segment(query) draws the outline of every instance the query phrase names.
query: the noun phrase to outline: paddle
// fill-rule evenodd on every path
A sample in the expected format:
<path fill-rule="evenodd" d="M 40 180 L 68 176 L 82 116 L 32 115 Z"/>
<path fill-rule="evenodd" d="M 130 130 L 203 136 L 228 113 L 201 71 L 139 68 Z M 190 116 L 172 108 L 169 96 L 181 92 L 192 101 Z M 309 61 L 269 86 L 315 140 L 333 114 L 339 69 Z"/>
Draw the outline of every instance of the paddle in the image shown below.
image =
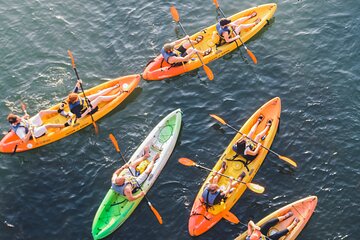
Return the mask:
<path fill-rule="evenodd" d="M 211 169 L 200 165 L 196 163 L 190 159 L 186 158 L 181 158 L 177 161 L 182 164 L 186 166 L 193 166 L 204 169 L 211 172 L 215 172 L 217 171 L 215 171 Z M 260 194 L 264 192 L 264 187 L 254 183 L 248 183 L 234 179 L 234 180 L 244 184 L 252 191 Z M 224 177 L 230 178 L 230 176 L 220 173 L 217 172 L 218 174 Z"/>
<path fill-rule="evenodd" d="M 27 116 L 28 114 L 26 108 L 27 107 L 25 103 L 21 102 L 21 107 L 23 111 Z M 29 129 L 31 133 L 33 139 L 36 144 L 37 140 L 36 140 L 32 126 L 30 126 Z"/>
<path fill-rule="evenodd" d="M 239 36 L 239 39 L 242 44 L 250 57 L 254 63 L 255 64 L 257 64 L 257 59 L 251 50 L 250 51 L 242 40 L 240 36 L 240 34 L 236 34 Z M 214 0 L 214 3 L 217 9 L 218 10 L 219 10 L 221 14 L 222 14 L 224 18 L 226 18 L 225 14 L 224 14 L 219 5 L 217 1 L 218 0 Z"/>
<path fill-rule="evenodd" d="M 275 155 L 282 160 L 286 162 L 294 167 L 297 167 L 297 163 L 293 160 L 287 157 L 281 155 L 266 147 L 250 138 L 232 126 L 228 124 L 225 120 L 218 116 L 214 114 L 210 114 L 210 116 L 222 124 L 227 126 L 237 132 L 251 141 L 256 144 L 258 144 L 263 148 L 269 151 Z"/>
<path fill-rule="evenodd" d="M 170 11 L 173 18 L 175 22 L 177 22 L 185 34 L 186 35 L 188 35 L 185 30 L 180 21 L 180 17 L 176 8 L 172 5 L 170 8 Z M 210 68 L 204 64 L 204 63 L 198 52 L 196 52 L 197 55 L 209 80 L 213 80 L 214 78 L 214 76 Z M 189 37 L 188 40 L 193 48 L 195 49 L 195 48 L 192 43 Z"/>
<path fill-rule="evenodd" d="M 162 224 L 163 222 L 161 215 L 159 213 L 152 204 L 146 195 L 144 195 L 145 198 L 150 208 L 156 217 L 159 223 Z M 120 155 L 125 165 L 126 163 L 126 161 L 122 153 L 121 152 L 117 141 L 113 134 L 109 134 L 109 137 L 114 146 L 116 150 Z M 143 191 L 139 183 L 137 181 L 137 184 L 141 191 Z M 130 168 L 128 168 L 130 173 L 134 176 Z M 136 179 L 135 180 L 136 182 Z"/>
<path fill-rule="evenodd" d="M 73 68 L 77 78 L 77 80 L 80 80 L 80 78 L 79 76 L 76 68 L 74 59 L 71 51 L 69 50 L 68 49 L 68 54 L 71 60 L 72 64 L 72 68 Z M 91 111 L 93 110 L 90 102 L 87 98 L 86 96 L 81 82 L 80 83 L 80 87 L 84 97 L 85 99 L 86 104 L 87 102 L 87 107 L 90 107 Z M 93 126 L 94 126 L 95 132 L 98 135 L 99 132 L 98 127 L 90 111 L 90 114 Z M 73 123 L 72 124 L 73 126 Z"/>
<path fill-rule="evenodd" d="M 224 218 L 230 222 L 235 223 L 233 224 L 237 224 L 241 222 L 240 221 L 236 216 L 237 215 L 235 215 L 229 211 L 224 211 L 222 217 Z"/>

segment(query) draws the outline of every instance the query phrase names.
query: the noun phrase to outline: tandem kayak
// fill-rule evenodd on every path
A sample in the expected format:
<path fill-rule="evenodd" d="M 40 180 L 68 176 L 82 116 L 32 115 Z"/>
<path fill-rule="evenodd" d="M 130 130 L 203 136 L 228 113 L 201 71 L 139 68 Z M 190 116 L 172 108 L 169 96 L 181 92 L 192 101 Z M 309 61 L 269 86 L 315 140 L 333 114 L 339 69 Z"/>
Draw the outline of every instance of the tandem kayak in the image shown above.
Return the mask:
<path fill-rule="evenodd" d="M 147 193 L 159 175 L 169 158 L 175 146 L 180 130 L 182 118 L 182 113 L 180 109 L 177 109 L 164 118 L 150 133 L 143 142 L 137 149 L 130 159 L 129 161 L 135 160 L 143 155 L 144 146 L 150 146 L 150 155 L 149 160 L 153 159 L 156 154 L 160 152 L 160 157 L 156 161 L 153 169 L 146 181 L 140 186 L 146 194 Z M 129 201 L 123 196 L 110 189 L 101 203 L 94 218 L 92 226 L 92 234 L 95 239 L 100 239 L 106 237 L 122 225 L 135 209 L 141 201 L 143 197 L 139 198 L 134 201 Z"/>
<path fill-rule="evenodd" d="M 303 229 L 309 220 L 313 213 L 317 204 L 318 200 L 316 196 L 311 196 L 301 199 L 283 207 L 276 211 L 270 214 L 258 222 L 257 221 L 256 225 L 261 227 L 268 221 L 273 218 L 281 216 L 292 210 L 293 216 L 281 222 L 271 228 L 269 232 L 273 233 L 284 229 L 292 223 L 295 217 L 300 220 L 296 227 L 290 231 L 287 235 L 280 239 L 285 240 L 295 240 L 296 238 Z M 248 232 L 244 232 L 244 233 L 238 236 L 235 240 L 245 240 Z"/>
<path fill-rule="evenodd" d="M 43 146 L 68 136 L 93 123 L 91 117 L 92 116 L 88 115 L 83 118 L 77 120 L 75 124 L 59 129 L 48 129 L 47 133 L 35 140 L 31 139 L 26 143 L 19 143 L 19 138 L 12 130 L 7 133 L 0 142 L 0 152 L 5 153 L 22 152 Z M 103 89 L 109 88 L 119 83 L 119 87 L 108 93 L 108 95 L 116 94 L 119 90 L 123 90 L 123 86 L 127 85 L 126 87 L 126 91 L 121 94 L 113 100 L 108 102 L 101 102 L 98 106 L 99 110 L 92 115 L 95 121 L 101 118 L 117 107 L 120 103 L 126 99 L 137 86 L 140 81 L 140 75 L 129 75 L 108 81 L 85 91 L 85 95 L 88 96 L 97 92 Z M 55 124 L 65 124 L 69 119 L 57 113 L 42 118 L 43 125 L 48 123 Z M 57 104 L 47 110 L 58 110 L 61 103 Z M 63 110 L 69 112 L 68 103 Z M 79 95 L 84 96 L 81 92 Z"/>
<path fill-rule="evenodd" d="M 149 62 L 143 72 L 142 77 L 146 80 L 160 80 L 173 77 L 196 69 L 202 66 L 202 65 L 198 57 L 194 54 L 193 58 L 186 63 L 180 66 L 172 67 L 165 61 L 161 54 Z M 203 40 L 194 46 L 195 48 L 202 51 L 212 48 L 212 52 L 208 55 L 202 58 L 204 65 L 227 54 L 242 45 L 239 40 L 219 46 L 218 47 L 214 44 L 213 35 L 216 31 L 216 24 L 213 25 L 198 32 L 191 36 L 190 39 L 195 40 L 200 34 L 203 38 Z M 258 18 L 262 19 L 257 25 L 249 29 L 242 30 L 240 34 L 242 42 L 246 42 L 262 29 L 265 26 L 275 13 L 277 6 L 275 3 L 261 5 L 245 10 L 229 17 L 233 21 L 250 14 L 255 11 L 258 15 L 254 18 L 250 19 L 243 23 L 252 23 Z"/>
<path fill-rule="evenodd" d="M 192 236 L 197 236 L 202 234 L 207 231 L 223 218 L 229 214 L 229 211 L 242 195 L 246 189 L 246 184 L 238 184 L 236 189 L 227 197 L 225 201 L 211 207 L 207 207 L 203 202 L 202 195 L 206 183 L 211 177 L 212 173 L 211 172 L 200 189 L 195 199 L 190 215 L 188 226 L 189 234 Z M 242 157 L 233 159 L 235 153 L 232 147 L 242 135 L 237 133 L 224 152 L 214 167 L 212 171 L 219 171 L 223 161 L 226 161 L 227 167 L 223 174 L 230 176 L 236 179 L 240 176 L 243 171 L 246 174 L 242 181 L 243 182 L 247 183 L 251 182 L 266 157 L 268 151 L 263 148 L 261 148 L 256 158 L 246 165 L 245 161 Z M 272 124 L 268 131 L 265 140 L 261 140 L 260 143 L 265 147 L 270 148 L 277 131 L 280 119 L 281 105 L 281 101 L 279 97 L 276 97 L 266 103 L 261 107 L 250 117 L 239 131 L 245 134 L 248 134 L 253 125 L 256 123 L 260 115 L 263 115 L 263 119 L 258 126 L 254 135 L 255 136 L 264 129 L 268 120 L 272 119 Z M 229 182 L 228 178 L 221 177 L 218 183 L 219 187 L 228 186 Z"/>

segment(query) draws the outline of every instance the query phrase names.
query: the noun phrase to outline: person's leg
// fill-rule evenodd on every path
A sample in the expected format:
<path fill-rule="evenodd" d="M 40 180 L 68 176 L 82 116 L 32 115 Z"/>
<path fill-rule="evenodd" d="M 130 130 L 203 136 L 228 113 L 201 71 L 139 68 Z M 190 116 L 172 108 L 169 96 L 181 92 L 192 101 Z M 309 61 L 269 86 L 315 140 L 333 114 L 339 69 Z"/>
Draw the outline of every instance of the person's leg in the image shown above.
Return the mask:
<path fill-rule="evenodd" d="M 254 27 L 256 25 L 260 22 L 260 19 L 257 19 L 255 22 L 247 24 L 242 24 L 237 27 L 236 27 L 235 31 L 238 35 L 241 31 L 242 30 Z"/>
<path fill-rule="evenodd" d="M 102 90 L 95 94 L 93 94 L 89 96 L 86 97 L 91 101 L 93 101 L 93 100 L 99 97 L 107 94 L 113 90 L 119 87 L 119 84 L 117 84 L 112 87 L 105 89 Z"/>
<path fill-rule="evenodd" d="M 297 224 L 299 221 L 296 217 L 293 222 L 285 229 L 277 232 L 273 234 L 270 236 L 269 237 L 273 240 L 277 240 L 289 233 Z"/>
<path fill-rule="evenodd" d="M 263 115 L 260 115 L 257 121 L 252 127 L 250 131 L 247 135 L 249 138 L 253 138 L 252 137 L 256 131 L 256 130 L 258 126 L 261 122 L 263 119 Z"/>
<path fill-rule="evenodd" d="M 269 120 L 267 124 L 266 125 L 266 126 L 263 131 L 262 131 L 258 134 L 256 136 L 254 140 L 254 141 L 259 142 L 260 140 L 261 139 L 266 135 L 272 124 L 272 120 Z"/>
<path fill-rule="evenodd" d="M 223 160 L 221 168 L 218 172 L 217 174 L 216 172 L 215 175 L 212 180 L 211 183 L 216 184 L 217 184 L 220 178 L 221 177 L 218 173 L 222 174 L 225 172 L 227 165 L 226 167 L 226 162 L 224 161 Z"/>
<path fill-rule="evenodd" d="M 267 234 L 271 227 L 275 226 L 276 224 L 280 222 L 279 218 L 273 218 L 269 220 L 262 226 L 261 227 L 261 233 L 266 236 L 267 236 Z"/>
<path fill-rule="evenodd" d="M 117 94 L 108 96 L 100 96 L 95 99 L 91 101 L 91 105 L 93 109 L 97 107 L 100 102 L 105 102 L 110 101 L 114 99 L 119 96 L 122 92 L 120 90 Z"/>
<path fill-rule="evenodd" d="M 41 118 L 46 115 L 57 113 L 59 112 L 56 110 L 42 110 L 38 113 Z"/>

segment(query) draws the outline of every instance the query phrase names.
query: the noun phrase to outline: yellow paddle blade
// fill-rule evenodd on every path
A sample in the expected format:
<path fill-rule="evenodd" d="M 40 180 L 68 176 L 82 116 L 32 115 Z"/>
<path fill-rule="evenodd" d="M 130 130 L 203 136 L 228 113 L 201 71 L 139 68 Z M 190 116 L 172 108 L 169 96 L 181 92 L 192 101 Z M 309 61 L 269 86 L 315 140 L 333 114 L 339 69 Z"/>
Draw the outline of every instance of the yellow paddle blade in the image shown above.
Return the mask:
<path fill-rule="evenodd" d="M 178 22 L 180 21 L 180 17 L 177 10 L 173 4 L 170 8 L 170 11 L 172 16 L 174 20 L 174 21 Z"/>
<path fill-rule="evenodd" d="M 153 206 L 149 201 L 148 203 L 152 211 L 156 217 L 159 223 L 162 224 L 163 224 L 163 221 L 161 215 L 159 213 Z"/>
<path fill-rule="evenodd" d="M 190 159 L 186 158 L 179 158 L 178 162 L 182 164 L 182 165 L 189 166 L 195 166 L 196 164 L 195 162 Z"/>
<path fill-rule="evenodd" d="M 213 1 L 217 9 L 218 7 L 219 9 L 219 5 L 217 1 L 217 0 L 215 0 Z"/>
<path fill-rule="evenodd" d="M 116 149 L 117 152 L 120 152 L 120 147 L 119 149 L 118 143 L 116 139 L 113 134 L 109 134 L 109 137 L 111 141 Z"/>
<path fill-rule="evenodd" d="M 278 155 L 279 158 L 284 161 L 295 167 L 297 167 L 297 163 L 291 159 L 287 157 L 280 155 Z"/>
<path fill-rule="evenodd" d="M 209 114 L 210 116 L 222 124 L 224 125 L 228 124 L 224 121 L 226 120 L 224 120 L 218 116 L 214 114 Z"/>
<path fill-rule="evenodd" d="M 213 80 L 214 78 L 214 77 L 213 73 L 209 67 L 204 64 L 203 67 L 206 74 L 209 79 L 209 80 Z"/>
<path fill-rule="evenodd" d="M 224 212 L 222 217 L 224 218 L 230 222 L 236 224 L 238 224 L 240 221 L 234 214 L 228 211 L 226 211 Z"/>
<path fill-rule="evenodd" d="M 246 183 L 246 186 L 252 191 L 256 193 L 261 194 L 265 191 L 265 188 L 263 186 L 253 183 Z"/>
<path fill-rule="evenodd" d="M 71 51 L 69 50 L 68 49 L 68 54 L 70 58 L 72 63 L 72 67 L 75 68 L 76 68 L 73 56 Z"/>
<path fill-rule="evenodd" d="M 254 63 L 255 64 L 257 64 L 257 59 L 253 53 L 252 54 L 252 50 L 251 52 L 248 48 L 247 51 L 247 52 L 250 57 Z"/>

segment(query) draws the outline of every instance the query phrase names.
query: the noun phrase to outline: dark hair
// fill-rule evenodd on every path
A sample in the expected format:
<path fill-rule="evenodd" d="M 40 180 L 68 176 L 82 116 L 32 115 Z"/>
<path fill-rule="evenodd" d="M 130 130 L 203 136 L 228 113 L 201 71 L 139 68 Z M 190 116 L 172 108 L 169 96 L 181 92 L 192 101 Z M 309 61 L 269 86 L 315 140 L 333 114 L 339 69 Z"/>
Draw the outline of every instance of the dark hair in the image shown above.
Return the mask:
<path fill-rule="evenodd" d="M 17 116 L 11 113 L 10 113 L 7 118 L 8 122 L 11 124 L 15 123 L 17 120 Z"/>
<path fill-rule="evenodd" d="M 230 23 L 231 21 L 231 20 L 224 18 L 220 19 L 220 20 L 219 24 L 220 22 L 220 26 L 224 26 Z"/>

